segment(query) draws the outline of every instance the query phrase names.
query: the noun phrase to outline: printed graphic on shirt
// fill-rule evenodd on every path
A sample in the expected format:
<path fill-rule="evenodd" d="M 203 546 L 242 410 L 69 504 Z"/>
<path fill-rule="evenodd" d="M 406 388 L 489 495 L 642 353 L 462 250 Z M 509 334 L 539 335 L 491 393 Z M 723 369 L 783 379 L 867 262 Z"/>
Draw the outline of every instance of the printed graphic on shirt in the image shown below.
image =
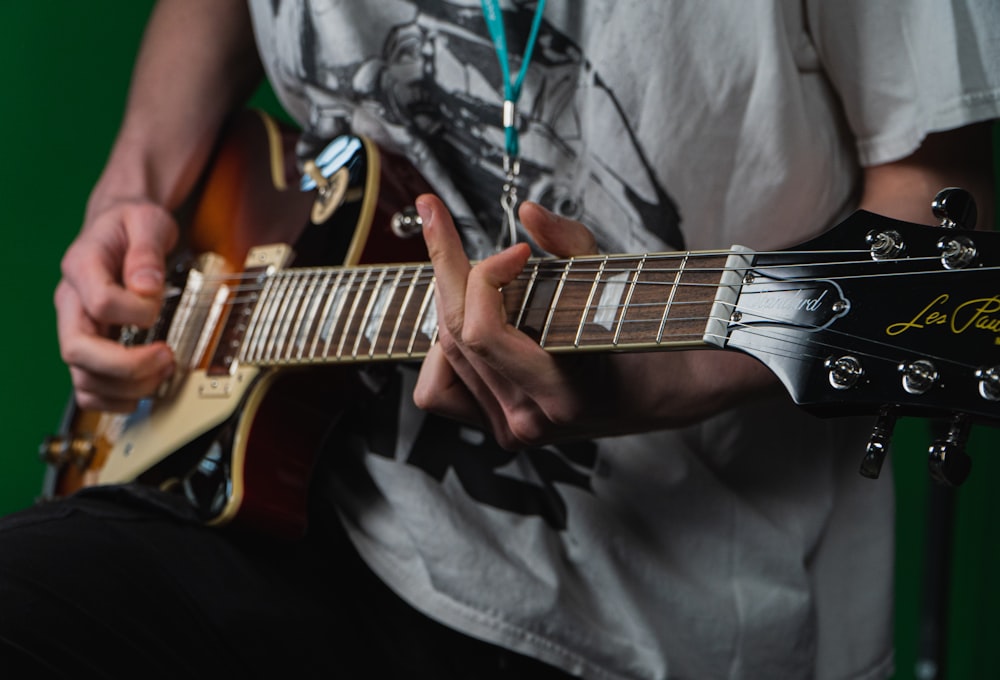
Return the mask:
<path fill-rule="evenodd" d="M 405 152 L 433 183 L 435 172 L 444 172 L 472 210 L 467 220 L 483 225 L 494 239 L 500 223 L 499 193 L 503 181 L 502 76 L 494 46 L 488 35 L 479 0 L 386 0 L 366 10 L 332 0 L 292 3 L 271 0 L 278 31 L 291 31 L 295 37 L 278 43 L 297 45 L 293 54 L 279 52 L 271 74 L 289 73 L 288 83 L 309 106 L 309 132 L 300 151 L 308 155 L 321 149 L 331 138 L 349 130 L 366 133 Z M 678 211 L 649 164 L 615 92 L 576 42 L 548 22 L 543 21 L 519 105 L 521 162 L 519 195 L 594 227 L 600 246 L 614 251 L 611 232 L 650 233 L 668 247 L 683 248 Z M 506 451 L 484 435 L 436 417 L 421 417 L 418 431 L 399 433 L 398 416 L 415 408 L 397 387 L 366 412 L 368 426 L 362 428 L 370 452 L 418 467 L 438 481 L 450 476 L 477 502 L 510 512 L 539 518 L 558 531 L 567 526 L 566 487 L 590 492 L 597 465 L 597 445 L 548 446 L 517 452 Z M 503 12 L 513 73 L 517 73 L 535 10 L 534 1 L 515 0 Z M 369 15 L 380 18 L 378 25 L 344 26 L 343 18 Z M 358 58 L 358 47 L 375 51 Z"/>
<path fill-rule="evenodd" d="M 372 382 L 379 385 L 379 394 L 364 406 L 357 430 L 370 453 L 413 465 L 440 482 L 451 474 L 470 498 L 485 505 L 520 515 L 538 517 L 554 530 L 566 530 L 568 518 L 568 508 L 560 487 L 570 487 L 592 493 L 592 480 L 598 469 L 597 446 L 588 441 L 511 451 L 504 450 L 485 434 L 454 421 L 414 412 L 415 407 L 407 396 L 412 390 L 412 381 L 394 376 L 383 375 Z M 400 423 L 419 422 L 414 432 L 402 432 Z"/>
<path fill-rule="evenodd" d="M 295 32 L 293 43 L 301 46 L 294 56 L 282 55 L 274 72 L 292 72 L 291 82 L 305 81 L 303 97 L 311 102 L 310 123 L 314 137 L 302 153 L 315 152 L 333 136 L 371 120 L 428 175 L 443 167 L 472 209 L 477 222 L 492 232 L 500 223 L 499 191 L 503 182 L 502 75 L 494 47 L 486 29 L 479 0 L 384 0 L 376 16 L 391 19 L 382 26 L 351 27 L 331 19 L 337 3 L 318 0 L 302 5 L 271 0 L 279 30 Z M 609 243 L 600 232 L 652 232 L 668 248 L 683 249 L 678 207 L 661 185 L 637 140 L 614 89 L 571 38 L 543 20 L 518 109 L 521 156 L 519 198 L 532 200 L 594 228 L 601 246 Z M 535 10 L 534 0 L 516 0 L 504 12 L 511 73 L 517 73 Z M 380 45 L 380 51 L 360 58 L 345 46 Z"/>

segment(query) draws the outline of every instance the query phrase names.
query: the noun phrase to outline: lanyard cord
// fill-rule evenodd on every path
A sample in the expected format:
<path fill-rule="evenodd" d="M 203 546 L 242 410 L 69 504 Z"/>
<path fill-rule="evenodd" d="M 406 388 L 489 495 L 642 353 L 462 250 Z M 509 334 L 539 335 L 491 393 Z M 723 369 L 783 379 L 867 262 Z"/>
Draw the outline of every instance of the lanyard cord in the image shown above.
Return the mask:
<path fill-rule="evenodd" d="M 516 179 L 519 173 L 519 144 L 516 117 L 516 106 L 521 94 L 521 88 L 531 60 L 544 12 L 545 0 L 538 0 L 530 32 L 521 61 L 521 67 L 515 79 L 511 80 L 509 61 L 510 61 L 503 18 L 499 0 L 481 0 L 486 24 L 493 42 L 503 77 L 503 115 L 502 120 L 505 136 L 505 151 L 503 161 L 506 180 L 502 188 L 500 204 L 504 212 L 506 238 L 508 246 L 517 242 L 515 208 L 517 201 Z"/>
<path fill-rule="evenodd" d="M 506 153 L 513 159 L 518 157 L 519 151 L 517 130 L 515 122 L 515 108 L 521 94 L 521 90 L 526 73 L 531 60 L 540 27 L 545 4 L 545 0 L 539 0 L 536 8 L 531 30 L 521 62 L 521 67 L 515 79 L 511 80 L 508 49 L 504 24 L 498 0 L 481 0 L 487 26 L 494 44 L 503 77 L 503 123 L 505 131 Z"/>

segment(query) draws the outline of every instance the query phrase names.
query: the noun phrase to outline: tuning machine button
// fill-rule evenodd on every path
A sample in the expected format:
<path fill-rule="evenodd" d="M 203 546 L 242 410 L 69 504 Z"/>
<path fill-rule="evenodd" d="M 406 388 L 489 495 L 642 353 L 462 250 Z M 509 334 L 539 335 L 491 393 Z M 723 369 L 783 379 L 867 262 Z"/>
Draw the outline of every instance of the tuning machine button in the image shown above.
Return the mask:
<path fill-rule="evenodd" d="M 841 390 L 845 390 L 856 386 L 865 373 L 860 361 L 855 357 L 847 355 L 836 359 L 827 359 L 824 365 L 829 371 L 828 377 L 830 384 L 834 389 Z"/>
<path fill-rule="evenodd" d="M 981 397 L 989 401 L 1000 401 L 1000 366 L 996 366 L 986 369 L 980 369 L 975 372 L 975 377 L 980 380 L 978 388 Z"/>
<path fill-rule="evenodd" d="M 422 220 L 415 207 L 409 206 L 393 214 L 390 223 L 391 231 L 398 237 L 404 239 L 410 238 L 420 233 L 423 225 Z"/>
<path fill-rule="evenodd" d="M 939 374 L 933 363 L 925 359 L 921 359 L 904 364 L 900 364 L 898 368 L 902 376 L 902 386 L 907 393 L 913 395 L 922 395 L 931 389 L 939 380 Z"/>
<path fill-rule="evenodd" d="M 963 269 L 974 263 L 978 255 L 978 251 L 970 238 L 963 236 L 951 238 L 943 238 L 936 244 L 941 253 L 941 261 L 943 266 L 950 270 Z"/>
<path fill-rule="evenodd" d="M 965 449 L 971 425 L 968 417 L 962 414 L 955 414 L 950 422 L 947 434 L 933 443 L 929 450 L 929 468 L 932 478 L 936 481 L 947 486 L 957 486 L 962 484 L 967 478 L 971 470 L 972 462 Z"/>
<path fill-rule="evenodd" d="M 60 466 L 71 464 L 83 469 L 88 465 L 96 452 L 96 443 L 91 435 L 80 435 L 71 437 L 59 436 L 47 436 L 39 448 L 39 456 L 45 463 Z"/>
<path fill-rule="evenodd" d="M 970 230 L 974 229 L 977 221 L 977 208 L 974 200 L 970 193 L 963 189 L 954 187 L 950 187 L 940 190 L 933 200 L 931 206 L 933 214 L 941 220 L 941 226 L 947 228 L 961 228 Z"/>
<path fill-rule="evenodd" d="M 884 408 L 877 419 L 867 446 L 860 468 L 860 475 L 872 479 L 878 478 L 889 450 L 893 430 L 896 424 L 897 416 L 888 409 Z"/>
<path fill-rule="evenodd" d="M 866 241 L 870 247 L 871 256 L 873 260 L 879 261 L 897 259 L 905 256 L 906 248 L 899 231 L 891 230 L 874 230 L 869 232 L 866 236 Z"/>

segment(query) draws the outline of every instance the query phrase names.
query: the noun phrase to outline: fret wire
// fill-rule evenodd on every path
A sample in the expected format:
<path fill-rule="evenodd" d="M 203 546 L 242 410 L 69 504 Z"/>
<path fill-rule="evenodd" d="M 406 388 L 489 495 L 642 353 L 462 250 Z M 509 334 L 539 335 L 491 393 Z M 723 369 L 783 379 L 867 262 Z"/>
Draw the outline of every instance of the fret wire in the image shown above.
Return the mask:
<path fill-rule="evenodd" d="M 318 275 L 315 270 L 306 270 L 297 273 L 300 280 L 295 309 L 294 319 L 289 329 L 288 338 L 288 344 L 285 349 L 285 359 L 289 362 L 296 362 L 301 360 L 305 332 L 308 328 L 307 322 L 314 304 L 314 292 Z"/>
<path fill-rule="evenodd" d="M 392 331 L 387 349 L 387 357 L 392 357 L 396 340 L 403 321 L 406 315 L 406 311 L 412 298 L 415 283 L 422 274 L 423 266 L 418 266 L 414 268 L 414 272 L 407 287 L 401 307 Z"/>
<path fill-rule="evenodd" d="M 290 299 L 289 292 L 290 277 L 284 272 L 280 272 L 276 275 L 279 281 L 276 285 L 278 299 L 272 310 L 269 311 L 268 326 L 268 333 L 269 337 L 264 355 L 265 361 L 274 361 L 277 347 L 278 335 L 284 320 L 283 316 Z"/>
<path fill-rule="evenodd" d="M 281 318 L 276 343 L 274 360 L 286 361 L 291 358 L 289 354 L 290 350 L 289 339 L 293 336 L 291 332 L 294 320 L 299 316 L 302 300 L 302 287 L 304 286 L 305 278 L 292 270 L 288 270 L 289 284 L 286 300 L 279 313 Z"/>
<path fill-rule="evenodd" d="M 334 332 L 340 322 L 342 314 L 352 287 L 357 276 L 360 270 L 356 269 L 351 269 L 348 281 L 343 285 L 339 286 L 335 292 L 334 304 L 330 319 L 330 323 L 326 337 L 323 354 L 323 358 L 330 358 L 333 344 Z M 339 358 L 339 353 L 334 354 Z"/>
<path fill-rule="evenodd" d="M 392 302 L 398 289 L 399 283 L 403 273 L 403 267 L 397 267 L 395 275 L 389 289 L 388 297 L 384 302 L 382 306 L 378 321 L 373 334 L 375 339 L 371 344 L 369 352 L 369 357 L 374 357 L 377 345 L 382 333 L 382 329 L 387 315 L 392 306 Z"/>
<path fill-rule="evenodd" d="M 270 346 L 273 339 L 273 326 L 275 314 L 283 299 L 283 288 L 284 278 L 281 272 L 277 270 L 271 278 L 271 286 L 269 292 L 269 302 L 261 321 L 259 333 L 261 338 L 258 343 L 257 360 L 263 362 L 267 360 Z"/>
<path fill-rule="evenodd" d="M 354 297 L 348 315 L 341 333 L 341 336 L 336 353 L 337 358 L 342 358 L 343 354 L 343 349 L 348 338 L 348 334 L 355 315 L 360 304 L 361 294 L 371 276 L 372 270 L 367 268 L 358 289 L 354 293 Z"/>
<path fill-rule="evenodd" d="M 248 342 L 247 354 L 249 361 L 258 362 L 264 322 L 268 311 L 272 303 L 271 293 L 274 286 L 274 280 L 269 267 L 267 272 L 262 274 L 264 282 L 255 305 L 255 310 L 252 319 L 252 333 L 248 335 Z"/>
<path fill-rule="evenodd" d="M 547 315 L 539 341 L 539 345 L 544 349 L 550 327 L 560 298 L 565 282 L 573 263 L 573 258 L 570 258 L 565 265 L 554 295 L 551 301 L 549 311 Z"/>
<path fill-rule="evenodd" d="M 382 288 L 388 269 L 382 268 L 373 286 L 360 321 L 356 338 L 351 353 L 352 358 L 357 358 L 358 353 L 362 339 L 368 339 L 367 330 L 371 316 L 382 295 Z M 363 288 L 359 293 L 363 292 Z M 374 342 L 370 343 L 374 346 Z"/>
<path fill-rule="evenodd" d="M 298 295 L 299 299 L 295 311 L 295 318 L 289 333 L 290 342 L 285 349 L 285 359 L 290 362 L 301 360 L 302 353 L 303 337 L 311 311 L 315 303 L 314 294 L 318 274 L 313 270 L 302 270 L 295 273 L 300 280 Z"/>
<path fill-rule="evenodd" d="M 587 316 L 593 301 L 607 262 L 606 257 L 601 260 L 600 265 L 590 287 L 590 291 L 580 319 L 576 336 L 573 343 L 575 347 L 579 347 L 586 321 Z"/>
<path fill-rule="evenodd" d="M 315 327 L 313 341 L 309 354 L 312 360 L 316 360 L 319 347 L 320 339 L 326 338 L 323 352 L 319 358 L 326 357 L 326 347 L 329 343 L 329 338 L 332 331 L 332 320 L 336 317 L 331 316 L 332 308 L 336 302 L 341 283 L 346 274 L 346 270 L 339 270 L 335 280 L 331 283 L 328 276 L 324 284 L 321 295 L 325 298 Z"/>
<path fill-rule="evenodd" d="M 316 270 L 310 275 L 311 281 L 307 294 L 309 301 L 305 316 L 297 331 L 296 342 L 298 349 L 297 360 L 301 361 L 305 360 L 305 352 L 310 331 L 313 327 L 320 304 L 326 281 L 331 274 L 322 270 Z"/>
<path fill-rule="evenodd" d="M 412 357 L 417 335 L 420 331 L 429 305 L 433 304 L 434 292 L 436 281 L 436 277 L 432 275 L 424 294 L 417 319 L 415 321 L 413 330 L 407 348 L 407 355 Z M 436 339 L 436 330 L 431 340 L 432 345 Z"/>
<path fill-rule="evenodd" d="M 666 327 L 667 319 L 680 284 L 685 265 L 687 261 L 687 256 L 682 261 L 676 272 L 674 282 L 669 294 L 664 310 L 655 343 L 660 344 L 662 341 L 662 337 Z"/>
<path fill-rule="evenodd" d="M 536 260 L 522 300 L 522 303 L 513 327 L 520 329 L 526 312 L 528 301 L 531 297 L 539 270 L 541 260 Z"/>
<path fill-rule="evenodd" d="M 642 271 L 643 266 L 645 262 L 645 255 L 640 260 L 638 266 L 634 269 L 634 273 L 621 313 L 614 336 L 613 343 L 616 347 L 619 342 L 624 320 L 626 316 L 629 304 L 633 295 L 636 284 Z"/>

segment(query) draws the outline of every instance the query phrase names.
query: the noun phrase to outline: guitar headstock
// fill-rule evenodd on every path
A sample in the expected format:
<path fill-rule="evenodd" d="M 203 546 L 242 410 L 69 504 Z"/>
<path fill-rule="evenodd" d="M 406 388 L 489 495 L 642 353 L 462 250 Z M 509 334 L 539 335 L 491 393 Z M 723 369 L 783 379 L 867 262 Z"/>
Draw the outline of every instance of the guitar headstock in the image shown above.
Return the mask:
<path fill-rule="evenodd" d="M 917 225 L 859 211 L 821 237 L 782 252 L 758 253 L 747 271 L 729 327 L 727 347 L 744 350 L 766 364 L 781 380 L 797 403 L 820 414 L 837 415 L 864 413 L 882 414 L 869 450 L 885 446 L 894 418 L 903 414 L 952 419 L 951 443 L 939 454 L 943 462 L 949 450 L 960 449 L 970 423 L 1000 424 L 1000 234 L 957 227 L 956 213 L 964 220 L 976 212 L 964 191 L 947 189 L 935 198 L 934 213 L 943 218 L 942 227 Z"/>

